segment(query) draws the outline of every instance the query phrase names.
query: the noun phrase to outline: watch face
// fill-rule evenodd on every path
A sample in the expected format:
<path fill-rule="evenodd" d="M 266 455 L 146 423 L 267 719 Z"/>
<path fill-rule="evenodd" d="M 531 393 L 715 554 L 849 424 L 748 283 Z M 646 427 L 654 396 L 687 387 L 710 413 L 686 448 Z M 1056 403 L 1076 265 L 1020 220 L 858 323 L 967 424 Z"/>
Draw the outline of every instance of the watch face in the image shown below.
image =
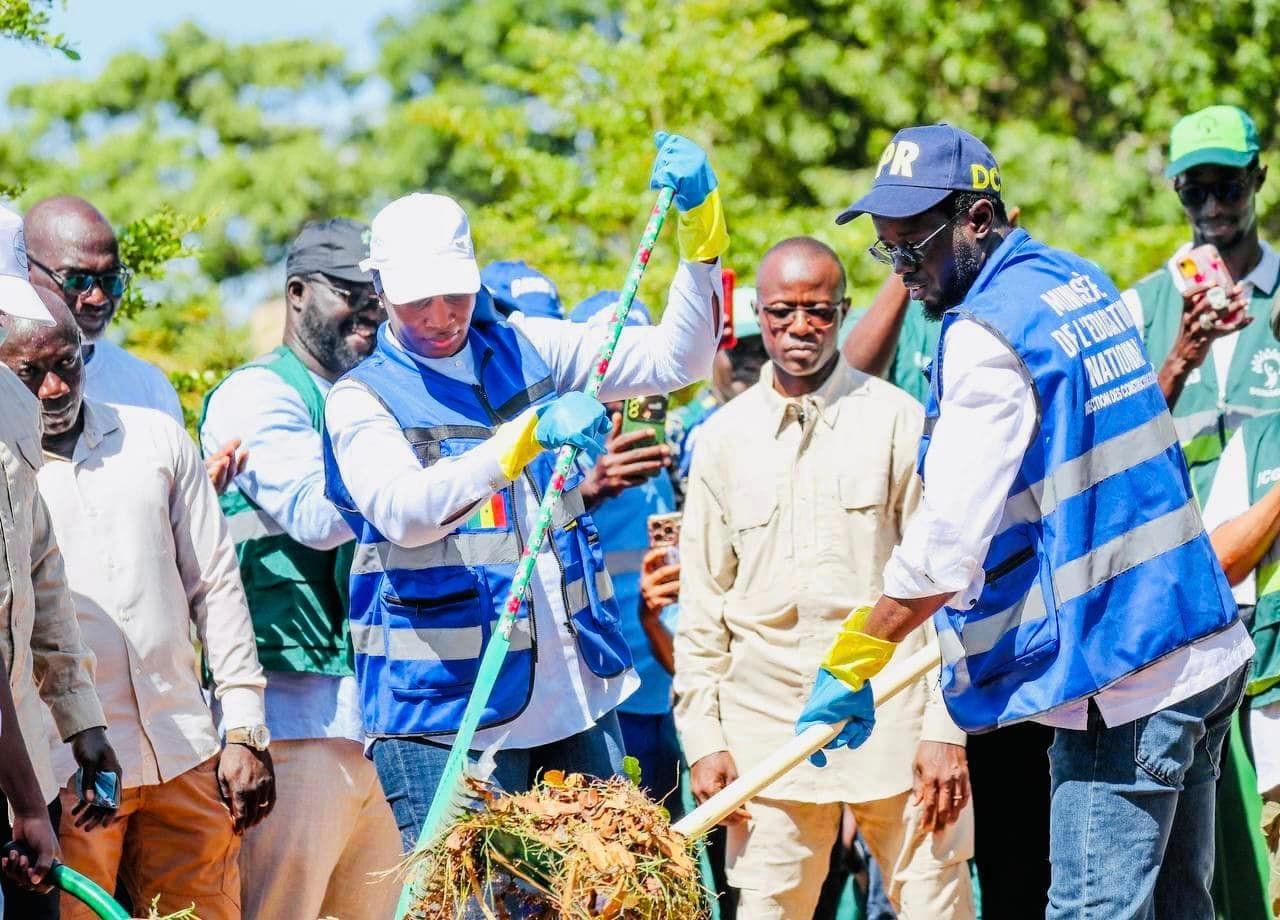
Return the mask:
<path fill-rule="evenodd" d="M 250 734 L 252 745 L 260 750 L 267 748 L 270 742 L 270 733 L 268 729 L 265 725 L 254 726 Z"/>

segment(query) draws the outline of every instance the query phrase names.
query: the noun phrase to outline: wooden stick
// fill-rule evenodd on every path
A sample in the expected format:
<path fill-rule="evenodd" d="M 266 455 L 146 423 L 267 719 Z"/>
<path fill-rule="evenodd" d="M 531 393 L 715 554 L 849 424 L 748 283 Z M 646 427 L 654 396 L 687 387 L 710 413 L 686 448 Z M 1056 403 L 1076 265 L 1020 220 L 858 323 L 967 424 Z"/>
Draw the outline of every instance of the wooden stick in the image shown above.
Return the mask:
<path fill-rule="evenodd" d="M 815 725 L 793 738 L 742 776 L 719 791 L 674 825 L 673 829 L 688 838 L 698 837 L 708 832 L 734 811 L 837 736 L 843 727 L 841 723 L 836 725 Z M 872 684 L 877 705 L 894 696 L 939 665 L 939 651 L 936 645 L 929 645 L 898 664 L 892 663 Z"/>

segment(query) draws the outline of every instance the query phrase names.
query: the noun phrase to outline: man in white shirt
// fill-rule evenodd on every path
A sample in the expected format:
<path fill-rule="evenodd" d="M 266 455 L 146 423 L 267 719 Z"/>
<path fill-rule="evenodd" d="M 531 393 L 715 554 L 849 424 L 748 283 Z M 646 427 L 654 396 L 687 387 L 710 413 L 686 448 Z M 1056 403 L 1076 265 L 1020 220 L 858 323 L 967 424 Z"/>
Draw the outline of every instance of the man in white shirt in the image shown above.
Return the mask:
<path fill-rule="evenodd" d="M 28 210 L 25 220 L 32 282 L 57 291 L 74 317 L 83 337 L 86 397 L 100 403 L 151 408 L 164 412 L 181 425 L 185 424 L 179 397 L 163 371 L 113 343 L 105 334 L 130 279 L 130 271 L 120 262 L 117 238 L 108 220 L 89 202 L 76 196 L 60 195 L 40 200 Z M 235 473 L 239 443 L 230 439 L 209 455 L 205 463 L 216 488 L 220 492 Z"/>
<path fill-rule="evenodd" d="M 202 918 L 239 918 L 238 835 L 268 815 L 275 798 L 271 762 L 262 740 L 264 683 L 229 533 L 194 443 L 177 423 L 154 410 L 84 401 L 80 332 L 68 310 L 50 297 L 55 326 L 11 320 L 0 358 L 41 402 L 45 463 L 37 475 L 64 556 L 81 632 L 97 656 L 97 688 L 121 758 L 123 777 L 118 820 L 90 833 L 72 779 L 76 764 L 55 736 L 50 738 L 56 775 L 63 783 L 61 839 L 66 861 L 111 891 L 119 874 L 136 905 L 149 904 L 158 894 L 160 910 L 168 912 L 194 905 Z M 199 681 L 199 663 L 190 637 L 194 622 L 227 727 L 227 744 L 221 743 Z M 82 903 L 64 896 L 63 918 L 93 917 Z"/>
<path fill-rule="evenodd" d="M 1242 693 L 1252 647 L 1201 521 L 1165 400 L 1119 291 L 1094 263 L 1041 244 L 1009 226 L 1000 197 L 1000 171 L 989 150 L 973 136 L 946 124 L 902 129 L 884 153 L 871 191 L 837 219 L 871 213 L 879 239 L 871 252 L 901 275 L 910 294 L 943 323 L 922 442 L 923 499 L 884 572 L 885 593 L 874 606 L 855 609 L 819 670 L 817 685 L 799 725 L 848 720 L 837 743 L 860 745 L 875 725 L 870 684 L 908 630 L 934 614 L 943 653 L 943 692 L 955 721 L 972 732 L 1031 718 L 1053 726 L 1050 917 L 1210 917 L 1215 781 L 1222 742 Z"/>
<path fill-rule="evenodd" d="M 353 547 L 352 532 L 325 494 L 322 440 L 324 396 L 336 380 L 368 354 L 385 315 L 370 278 L 357 264 L 368 255 L 368 225 L 336 219 L 305 225 L 287 254 L 283 345 L 235 371 L 208 395 L 200 433 L 207 452 L 235 436 L 242 438 L 248 454 L 246 466 L 220 500 L 232 531 L 266 680 L 266 716 L 279 791 L 273 818 L 248 832 L 240 856 L 243 908 L 250 918 L 335 916 L 350 920 L 385 920 L 392 912 L 399 887 L 393 877 L 370 878 L 395 866 L 400 858 L 399 835 L 372 765 L 364 756 L 358 689 L 351 666 L 347 629 L 347 587 Z"/>
<path fill-rule="evenodd" d="M 448 197 L 416 194 L 394 201 L 375 217 L 368 262 L 388 313 L 373 354 L 332 387 L 325 406 L 327 490 L 358 537 L 351 582 L 351 634 L 371 754 L 407 850 L 421 829 L 490 636 L 554 464 L 549 450 L 567 444 L 599 454 L 609 427 L 603 406 L 580 391 L 590 376 L 605 329 L 516 313 L 501 322 L 481 285 L 465 213 Z M 496 781 L 507 789 L 525 789 L 539 770 L 557 768 L 604 776 L 619 772 L 623 750 L 614 710 L 637 686 L 595 526 L 583 507 L 577 471 L 565 483 L 564 502 L 552 521 L 511 646 L 476 735 L 475 748 L 496 747 Z M 663 136 L 652 182 L 675 188 L 681 215 L 681 263 L 660 325 L 623 330 L 600 398 L 610 400 L 676 389 L 707 373 L 720 332 L 718 256 L 728 244 L 715 179 L 704 153 L 684 138 Z"/>

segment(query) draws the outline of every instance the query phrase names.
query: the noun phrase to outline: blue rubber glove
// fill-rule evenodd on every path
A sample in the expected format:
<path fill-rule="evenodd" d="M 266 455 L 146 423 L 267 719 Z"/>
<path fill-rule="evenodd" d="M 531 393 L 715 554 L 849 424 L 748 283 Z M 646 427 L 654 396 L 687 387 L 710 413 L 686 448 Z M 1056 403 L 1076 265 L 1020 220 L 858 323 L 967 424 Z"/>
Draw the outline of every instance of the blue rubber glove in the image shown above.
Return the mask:
<path fill-rule="evenodd" d="M 682 136 L 656 132 L 655 143 L 658 148 L 650 178 L 650 188 L 656 190 L 665 187 L 674 188 L 677 208 L 682 212 L 691 211 L 703 204 L 711 192 L 717 188 L 717 179 L 706 154 L 696 143 Z"/>
<path fill-rule="evenodd" d="M 842 747 L 857 748 L 865 742 L 872 732 L 875 722 L 875 704 L 870 684 L 865 682 L 859 691 L 854 691 L 824 668 L 819 668 L 814 687 L 796 723 L 795 731 L 798 735 L 814 724 L 832 725 L 848 720 L 838 736 L 826 745 L 826 750 Z M 822 751 L 816 751 L 809 759 L 815 766 L 824 767 L 828 761 Z"/>
<path fill-rule="evenodd" d="M 605 454 L 605 442 L 611 427 L 608 415 L 604 407 L 598 400 L 581 392 L 574 391 L 562 395 L 553 401 L 537 409 L 538 421 L 534 433 L 537 441 L 544 449 L 556 449 L 568 443 L 595 458 Z"/>

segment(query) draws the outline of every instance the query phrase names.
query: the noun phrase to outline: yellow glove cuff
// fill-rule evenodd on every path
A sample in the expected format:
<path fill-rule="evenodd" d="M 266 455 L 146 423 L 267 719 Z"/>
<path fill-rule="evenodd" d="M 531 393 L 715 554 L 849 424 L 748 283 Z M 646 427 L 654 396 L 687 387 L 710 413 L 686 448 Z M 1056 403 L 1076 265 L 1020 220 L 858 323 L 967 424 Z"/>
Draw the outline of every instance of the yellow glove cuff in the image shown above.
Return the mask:
<path fill-rule="evenodd" d="M 897 643 L 873 637 L 861 631 L 870 615 L 873 608 L 865 605 L 854 610 L 843 623 L 840 631 L 821 663 L 824 668 L 854 691 L 859 691 L 867 681 L 881 671 L 893 655 Z"/>
<path fill-rule="evenodd" d="M 679 213 L 677 235 L 681 257 L 687 261 L 707 261 L 717 258 L 728 248 L 729 238 L 718 188 L 712 190 L 701 204 L 689 211 Z"/>
<path fill-rule="evenodd" d="M 535 408 L 531 407 L 515 419 L 501 425 L 496 429 L 491 441 L 498 452 L 498 462 L 505 479 L 512 480 L 520 475 L 526 465 L 534 459 L 543 449 L 536 439 L 535 434 L 539 418 Z"/>

